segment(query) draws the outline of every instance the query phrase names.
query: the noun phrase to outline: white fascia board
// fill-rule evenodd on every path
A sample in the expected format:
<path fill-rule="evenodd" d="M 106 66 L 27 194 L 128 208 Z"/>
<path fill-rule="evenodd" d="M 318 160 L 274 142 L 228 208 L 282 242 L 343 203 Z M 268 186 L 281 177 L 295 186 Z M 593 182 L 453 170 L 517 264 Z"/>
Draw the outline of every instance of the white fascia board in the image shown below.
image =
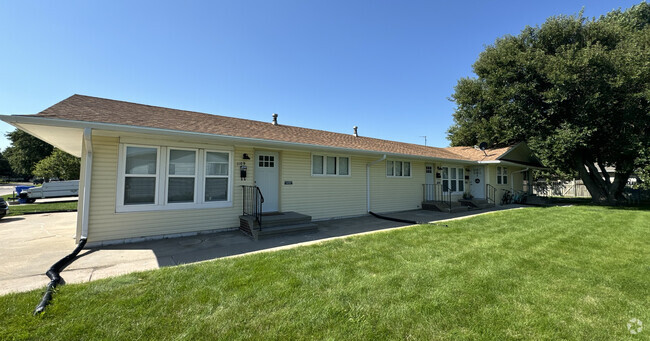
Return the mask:
<path fill-rule="evenodd" d="M 204 138 L 236 144 L 252 144 L 272 148 L 287 148 L 343 152 L 357 154 L 385 155 L 392 157 L 415 159 L 427 161 L 440 161 L 453 163 L 470 164 L 476 164 L 476 161 L 430 157 L 406 154 L 394 153 L 339 147 L 335 147 L 312 144 L 282 141 L 277 141 L 264 139 L 222 135 L 207 133 L 192 132 L 158 128 L 144 127 L 107 123 L 84 121 L 67 120 L 51 118 L 28 116 L 16 116 L 0 115 L 0 120 L 4 121 L 15 126 L 21 123 L 84 129 L 89 127 L 94 131 L 99 130 L 154 134 L 166 136 L 187 137 L 197 137 Z"/>
<path fill-rule="evenodd" d="M 521 167 L 533 169 L 543 170 L 548 168 L 544 167 L 540 167 L 522 164 L 507 161 L 499 160 L 491 160 L 487 161 L 478 161 L 479 164 L 500 164 L 504 165 Z"/>

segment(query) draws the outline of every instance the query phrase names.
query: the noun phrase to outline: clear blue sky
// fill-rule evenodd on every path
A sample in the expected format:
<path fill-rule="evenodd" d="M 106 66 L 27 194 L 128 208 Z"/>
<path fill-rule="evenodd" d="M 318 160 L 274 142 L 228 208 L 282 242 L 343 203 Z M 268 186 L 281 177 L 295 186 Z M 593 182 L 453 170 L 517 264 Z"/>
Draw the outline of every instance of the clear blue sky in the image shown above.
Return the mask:
<path fill-rule="evenodd" d="M 360 135 L 424 144 L 424 135 L 428 136 L 428 145 L 448 146 L 445 131 L 452 123 L 453 103 L 448 100 L 458 79 L 473 75 L 471 66 L 485 46 L 506 34 L 516 35 L 527 25 L 540 25 L 548 16 L 577 13 L 584 7 L 586 17 L 598 16 L 616 8 L 627 8 L 640 1 L 547 0 L 543 1 L 287 1 L 58 1 L 0 1 L 0 114 L 34 114 L 75 93 L 181 109 L 267 121 L 277 111 L 280 123 L 347 133 L 357 124 Z M 2 123 L 0 130 L 3 134 L 14 128 Z M 0 148 L 4 149 L 9 143 L 0 137 Z"/>

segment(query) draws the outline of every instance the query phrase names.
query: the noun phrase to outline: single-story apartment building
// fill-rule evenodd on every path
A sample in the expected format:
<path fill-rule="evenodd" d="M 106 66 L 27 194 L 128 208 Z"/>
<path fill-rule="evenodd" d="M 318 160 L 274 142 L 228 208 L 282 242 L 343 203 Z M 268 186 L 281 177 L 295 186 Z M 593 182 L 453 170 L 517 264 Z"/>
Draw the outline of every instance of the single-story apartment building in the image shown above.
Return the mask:
<path fill-rule="evenodd" d="M 465 195 L 498 203 L 504 190 L 522 191 L 532 169 L 544 168 L 525 143 L 505 148 L 479 150 L 474 147 L 439 148 L 371 138 L 354 133 L 344 134 L 285 125 L 274 116 L 270 123 L 159 107 L 79 95 L 74 95 L 34 115 L 0 116 L 2 120 L 81 159 L 77 238 L 86 238 L 89 244 L 113 243 L 240 227 L 243 216 L 297 212 L 317 220 L 365 215 L 369 212 L 387 212 L 422 208 L 426 202 L 456 201 Z"/>

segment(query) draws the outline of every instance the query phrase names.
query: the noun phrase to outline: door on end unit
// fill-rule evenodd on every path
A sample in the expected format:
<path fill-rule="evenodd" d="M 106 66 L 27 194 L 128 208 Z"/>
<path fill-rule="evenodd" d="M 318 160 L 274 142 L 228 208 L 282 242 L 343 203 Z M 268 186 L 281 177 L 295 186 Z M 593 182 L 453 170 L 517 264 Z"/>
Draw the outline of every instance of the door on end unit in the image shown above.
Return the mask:
<path fill-rule="evenodd" d="M 433 164 L 425 164 L 425 178 L 424 195 L 425 201 L 431 201 L 435 200 L 435 192 L 434 188 L 435 188 L 434 184 L 435 179 L 434 174 L 434 168 Z"/>
<path fill-rule="evenodd" d="M 479 199 L 485 199 L 485 189 L 484 170 L 484 166 L 475 166 L 471 168 L 470 179 L 470 193 L 474 198 Z"/>
<path fill-rule="evenodd" d="M 260 190 L 264 198 L 264 202 L 262 206 L 262 212 L 277 212 L 279 208 L 279 155 L 277 152 L 255 152 L 255 184 Z"/>

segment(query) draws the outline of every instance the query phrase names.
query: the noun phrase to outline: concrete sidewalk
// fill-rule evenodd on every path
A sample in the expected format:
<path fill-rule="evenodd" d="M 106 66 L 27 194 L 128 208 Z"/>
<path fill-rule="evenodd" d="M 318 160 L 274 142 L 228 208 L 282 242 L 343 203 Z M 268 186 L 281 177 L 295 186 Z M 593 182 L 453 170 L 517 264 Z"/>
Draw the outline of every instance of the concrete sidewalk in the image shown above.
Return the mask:
<path fill-rule="evenodd" d="M 165 239 L 84 249 L 76 260 L 60 274 L 67 283 L 77 283 L 163 267 L 204 261 L 252 253 L 269 251 L 298 246 L 351 235 L 369 233 L 412 225 L 377 218 L 369 216 L 322 221 L 317 222 L 318 230 L 314 232 L 279 236 L 255 242 L 238 230 L 177 238 Z M 10 217 L 0 220 L 0 259 L 5 260 L 0 266 L 0 294 L 33 290 L 44 287 L 50 280 L 43 274 L 52 264 L 72 251 L 75 247 L 74 238 L 76 219 L 76 212 L 31 215 L 18 217 Z M 422 222 L 433 222 L 460 218 L 502 210 L 522 207 L 517 205 L 509 205 L 485 210 L 456 213 L 448 213 L 418 210 L 390 213 L 385 216 Z"/>

